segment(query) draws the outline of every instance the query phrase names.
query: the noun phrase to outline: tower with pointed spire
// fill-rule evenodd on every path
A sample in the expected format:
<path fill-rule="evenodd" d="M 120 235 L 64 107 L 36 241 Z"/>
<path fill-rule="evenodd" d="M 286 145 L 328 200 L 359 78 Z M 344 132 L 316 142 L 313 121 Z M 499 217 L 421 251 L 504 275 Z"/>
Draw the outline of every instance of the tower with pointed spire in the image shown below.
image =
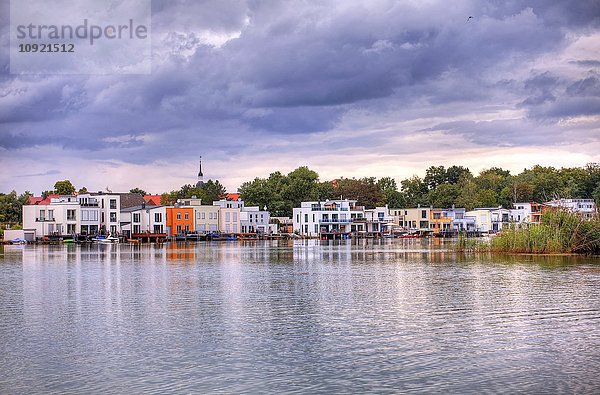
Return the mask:
<path fill-rule="evenodd" d="M 204 184 L 204 182 L 202 170 L 202 158 L 200 155 L 199 164 L 199 171 L 198 173 L 196 187 L 202 187 Z"/>

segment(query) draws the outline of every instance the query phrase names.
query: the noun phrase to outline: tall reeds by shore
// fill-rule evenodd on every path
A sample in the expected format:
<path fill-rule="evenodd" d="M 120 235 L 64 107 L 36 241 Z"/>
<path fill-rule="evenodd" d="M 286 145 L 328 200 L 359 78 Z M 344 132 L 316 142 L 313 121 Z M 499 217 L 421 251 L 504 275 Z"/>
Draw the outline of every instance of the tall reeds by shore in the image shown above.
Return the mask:
<path fill-rule="evenodd" d="M 566 210 L 554 210 L 543 213 L 541 224 L 527 224 L 520 227 L 514 226 L 503 229 L 501 233 L 487 241 L 473 239 L 460 235 L 456 247 L 457 251 L 472 252 L 524 253 L 537 254 L 561 254 L 570 253 L 592 255 L 600 255 L 600 216 L 597 215 L 591 219 L 587 219 L 576 213 Z"/>
<path fill-rule="evenodd" d="M 556 253 L 600 254 L 600 217 L 596 216 L 591 219 L 586 219 L 576 213 L 565 210 L 555 210 L 544 213 L 541 224 L 530 224 L 519 228 L 514 227 L 504 230 L 490 241 L 488 250 L 496 252 L 549 254 Z"/>

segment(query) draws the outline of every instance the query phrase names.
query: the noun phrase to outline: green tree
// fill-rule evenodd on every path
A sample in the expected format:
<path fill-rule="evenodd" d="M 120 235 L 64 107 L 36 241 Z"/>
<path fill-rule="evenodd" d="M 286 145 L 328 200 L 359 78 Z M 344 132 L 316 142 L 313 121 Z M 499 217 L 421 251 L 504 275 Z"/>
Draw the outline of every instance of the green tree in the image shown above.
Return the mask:
<path fill-rule="evenodd" d="M 401 191 L 404 196 L 405 201 L 407 206 L 411 207 L 415 207 L 419 204 L 426 204 L 426 195 L 428 191 L 427 187 L 421 178 L 416 175 L 401 181 Z"/>
<path fill-rule="evenodd" d="M 84 186 L 80 188 L 78 192 L 80 194 L 88 193 L 88 189 Z"/>
<path fill-rule="evenodd" d="M 144 190 L 137 187 L 129 190 L 130 193 L 135 193 L 145 196 L 149 194 Z"/>
<path fill-rule="evenodd" d="M 350 199 L 357 200 L 357 204 L 370 208 L 383 205 L 385 197 L 377 185 L 374 177 L 364 177 L 366 178 L 356 179 L 354 178 L 350 179 L 342 178 L 338 180 L 335 185 L 335 190 L 336 196 L 341 196 L 345 199 Z"/>
<path fill-rule="evenodd" d="M 61 181 L 57 181 L 54 185 L 54 192 L 55 194 L 64 195 L 70 195 L 74 194 L 76 190 L 70 180 L 65 180 Z"/>
<path fill-rule="evenodd" d="M 446 182 L 452 184 L 456 184 L 460 182 L 461 178 L 466 177 L 472 177 L 472 173 L 469 169 L 462 166 L 456 166 L 454 165 L 449 167 L 446 171 Z"/>
<path fill-rule="evenodd" d="M 427 195 L 427 200 L 428 204 L 433 206 L 437 208 L 448 208 L 455 204 L 457 200 L 460 195 L 460 190 L 457 185 L 449 184 L 442 184 L 431 190 Z"/>
<path fill-rule="evenodd" d="M 32 195 L 29 191 L 27 191 L 19 196 L 14 190 L 7 194 L 0 193 L 0 223 L 22 223 L 22 206 L 26 204 Z"/>
<path fill-rule="evenodd" d="M 438 185 L 441 185 L 447 182 L 447 176 L 446 171 L 444 166 L 430 166 L 426 171 L 426 175 L 423 181 L 429 190 L 435 189 Z"/>

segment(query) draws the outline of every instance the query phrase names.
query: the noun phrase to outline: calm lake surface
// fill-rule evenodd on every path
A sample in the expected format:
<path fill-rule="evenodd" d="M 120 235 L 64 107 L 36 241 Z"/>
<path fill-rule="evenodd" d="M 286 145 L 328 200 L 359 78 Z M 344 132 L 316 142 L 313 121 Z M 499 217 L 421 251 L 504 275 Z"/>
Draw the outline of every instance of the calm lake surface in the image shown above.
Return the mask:
<path fill-rule="evenodd" d="M 168 245 L 0 246 L 0 394 L 85 393 L 120 394 L 145 393 L 402 393 L 411 392 L 444 393 L 600 393 L 600 258 L 463 255 L 450 253 L 442 243 L 417 240 L 332 242 L 308 241 L 172 244 Z"/>

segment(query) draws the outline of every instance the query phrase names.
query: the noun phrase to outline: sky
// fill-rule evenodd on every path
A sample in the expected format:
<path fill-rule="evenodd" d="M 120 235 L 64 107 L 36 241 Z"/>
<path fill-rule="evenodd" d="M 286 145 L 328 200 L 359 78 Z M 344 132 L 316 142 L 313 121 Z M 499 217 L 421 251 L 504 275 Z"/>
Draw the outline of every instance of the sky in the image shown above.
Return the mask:
<path fill-rule="evenodd" d="M 600 161 L 600 1 L 518 1 L 434 1 L 266 1 L 192 0 L 152 1 L 152 72 L 147 75 L 26 75 L 10 74 L 8 0 L 0 0 L 0 192 L 28 190 L 38 194 L 64 178 L 92 190 L 127 191 L 135 186 L 156 194 L 196 181 L 198 159 L 201 154 L 205 179 L 218 179 L 233 193 L 241 183 L 279 170 L 285 173 L 304 165 L 318 172 L 322 181 L 342 177 L 389 176 L 399 181 L 416 174 L 423 177 L 429 165 L 463 165 L 475 172 L 495 166 L 517 173 L 536 164 L 558 167 L 577 166 Z"/>

